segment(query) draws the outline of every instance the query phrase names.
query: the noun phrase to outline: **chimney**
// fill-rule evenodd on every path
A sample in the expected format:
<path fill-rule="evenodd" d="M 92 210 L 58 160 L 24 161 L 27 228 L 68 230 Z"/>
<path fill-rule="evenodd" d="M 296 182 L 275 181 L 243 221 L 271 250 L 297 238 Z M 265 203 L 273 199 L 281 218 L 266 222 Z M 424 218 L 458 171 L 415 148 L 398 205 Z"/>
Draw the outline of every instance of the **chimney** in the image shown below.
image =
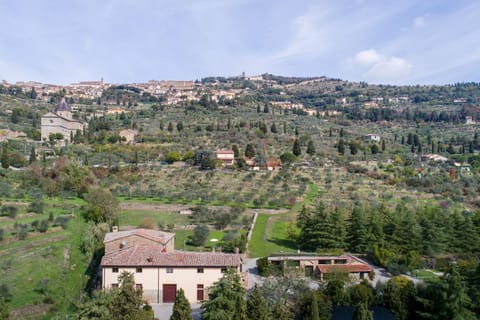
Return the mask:
<path fill-rule="evenodd" d="M 112 226 L 112 232 L 118 232 L 118 226 Z"/>

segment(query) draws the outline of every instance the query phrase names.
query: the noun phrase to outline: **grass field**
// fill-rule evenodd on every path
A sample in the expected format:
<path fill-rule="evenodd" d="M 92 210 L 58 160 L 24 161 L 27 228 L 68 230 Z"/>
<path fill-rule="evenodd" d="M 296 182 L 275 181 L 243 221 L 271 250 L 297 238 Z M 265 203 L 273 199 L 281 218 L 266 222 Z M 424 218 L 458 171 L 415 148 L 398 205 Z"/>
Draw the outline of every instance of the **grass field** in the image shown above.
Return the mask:
<path fill-rule="evenodd" d="M 0 243 L 0 267 L 2 275 L 0 279 L 0 284 L 6 284 L 10 291 L 12 298 L 9 304 L 13 310 L 20 307 L 41 304 L 47 295 L 58 307 L 58 311 L 66 310 L 72 302 L 78 300 L 89 278 L 85 273 L 88 262 L 80 250 L 80 238 L 85 224 L 83 219 L 78 214 L 69 221 L 66 231 L 60 227 L 50 227 L 47 233 L 29 232 L 25 240 L 18 240 L 7 231 L 5 240 Z M 59 207 L 47 206 L 45 213 L 26 217 L 19 217 L 16 221 L 24 223 L 48 218 L 48 213 L 52 211 L 56 217 L 65 211 Z M 13 219 L 0 220 L 0 227 L 10 231 Z M 23 209 L 20 205 L 20 215 Z M 44 319 L 49 319 L 48 314 Z"/>

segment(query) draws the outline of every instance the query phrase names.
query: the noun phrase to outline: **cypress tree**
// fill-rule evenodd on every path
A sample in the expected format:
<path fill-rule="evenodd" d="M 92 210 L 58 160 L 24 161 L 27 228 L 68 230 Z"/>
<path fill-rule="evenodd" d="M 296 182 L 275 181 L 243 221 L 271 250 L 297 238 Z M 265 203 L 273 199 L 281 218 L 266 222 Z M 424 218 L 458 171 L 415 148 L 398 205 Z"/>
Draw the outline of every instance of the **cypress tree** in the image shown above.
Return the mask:
<path fill-rule="evenodd" d="M 373 320 L 373 314 L 370 310 L 369 312 L 367 305 L 364 303 L 360 303 L 360 304 L 356 306 L 353 316 L 353 320 Z"/>
<path fill-rule="evenodd" d="M 299 156 L 301 155 L 301 151 L 300 144 L 297 138 L 294 143 L 292 152 L 295 156 Z"/>
<path fill-rule="evenodd" d="M 1 160 L 1 164 L 2 168 L 8 169 L 10 165 L 10 161 L 8 149 L 6 145 L 4 145 L 2 149 L 2 152 L 0 160 Z"/>
<path fill-rule="evenodd" d="M 270 128 L 270 131 L 273 133 L 277 133 L 278 131 L 276 126 L 275 123 L 273 123 Z"/>
<path fill-rule="evenodd" d="M 309 290 L 304 296 L 301 302 L 300 310 L 301 318 L 301 319 L 306 320 L 320 320 L 318 304 L 317 298 L 314 292 Z"/>
<path fill-rule="evenodd" d="M 344 155 L 345 151 L 345 144 L 343 139 L 340 139 L 337 145 L 337 149 L 339 154 Z"/>
<path fill-rule="evenodd" d="M 316 152 L 314 144 L 312 140 L 309 140 L 307 147 L 306 153 L 310 155 L 311 156 L 313 156 Z"/>
<path fill-rule="evenodd" d="M 30 154 L 29 162 L 30 164 L 35 161 L 36 161 L 36 155 L 35 148 L 36 147 L 32 146 Z"/>
<path fill-rule="evenodd" d="M 255 155 L 255 150 L 251 144 L 247 144 L 245 151 L 245 157 L 249 158 L 253 158 Z"/>

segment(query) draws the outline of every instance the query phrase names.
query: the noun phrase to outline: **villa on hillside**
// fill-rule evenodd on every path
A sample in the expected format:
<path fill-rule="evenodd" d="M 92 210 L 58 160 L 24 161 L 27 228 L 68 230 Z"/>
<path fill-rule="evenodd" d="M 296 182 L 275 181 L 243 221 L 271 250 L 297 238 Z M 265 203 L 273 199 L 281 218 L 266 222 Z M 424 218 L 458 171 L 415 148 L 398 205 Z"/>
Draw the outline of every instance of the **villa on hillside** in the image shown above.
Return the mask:
<path fill-rule="evenodd" d="M 364 141 L 367 142 L 380 142 L 381 138 L 380 135 L 376 134 L 367 134 L 363 136 Z"/>
<path fill-rule="evenodd" d="M 217 150 L 215 153 L 216 159 L 220 162 L 221 162 L 223 166 L 230 166 L 234 164 L 235 163 L 234 152 L 231 150 Z"/>
<path fill-rule="evenodd" d="M 178 289 L 182 288 L 189 303 L 197 303 L 208 299 L 208 290 L 215 282 L 219 280 L 229 268 L 241 273 L 242 256 L 238 254 L 211 252 L 191 252 L 174 250 L 174 240 L 175 234 L 161 231 L 146 229 L 137 229 L 121 231 L 114 227 L 112 232 L 106 234 L 104 241 L 105 247 L 105 254 L 101 261 L 102 273 L 102 288 L 106 289 L 118 287 L 118 276 L 124 271 L 133 272 L 137 289 L 143 289 L 143 298 L 152 303 L 174 303 Z"/>
<path fill-rule="evenodd" d="M 75 135 L 78 129 L 81 133 L 85 127 L 86 128 L 88 124 L 78 120 L 72 118 L 72 111 L 71 107 L 65 100 L 65 98 L 62 98 L 61 102 L 54 108 L 53 112 L 49 112 L 41 117 L 41 137 L 42 141 L 49 141 L 49 134 L 55 134 L 59 133 L 63 135 L 63 140 L 67 142 L 71 142 L 70 139 L 71 135 Z"/>

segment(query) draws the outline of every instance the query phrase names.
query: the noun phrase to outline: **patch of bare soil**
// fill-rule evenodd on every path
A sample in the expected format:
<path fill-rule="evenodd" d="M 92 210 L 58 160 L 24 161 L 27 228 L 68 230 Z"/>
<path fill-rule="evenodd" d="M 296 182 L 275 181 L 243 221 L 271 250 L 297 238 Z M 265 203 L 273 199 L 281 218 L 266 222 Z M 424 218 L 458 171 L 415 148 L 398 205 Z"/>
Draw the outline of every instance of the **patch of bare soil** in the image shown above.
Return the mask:
<path fill-rule="evenodd" d="M 36 318 L 47 313 L 53 305 L 49 304 L 38 304 L 36 305 L 31 305 L 20 308 L 13 310 L 10 314 L 10 319 L 15 320 L 20 320 L 25 319 Z"/>

